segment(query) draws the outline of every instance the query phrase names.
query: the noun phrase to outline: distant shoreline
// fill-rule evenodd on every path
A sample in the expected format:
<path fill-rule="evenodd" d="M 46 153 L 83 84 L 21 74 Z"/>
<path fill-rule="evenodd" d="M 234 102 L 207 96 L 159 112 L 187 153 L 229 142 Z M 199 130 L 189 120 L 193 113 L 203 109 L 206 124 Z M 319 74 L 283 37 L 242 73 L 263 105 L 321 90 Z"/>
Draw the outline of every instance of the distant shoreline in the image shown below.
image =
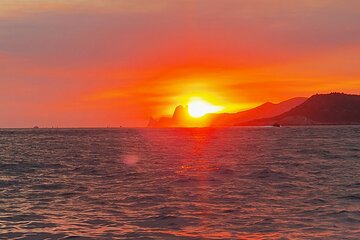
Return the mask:
<path fill-rule="evenodd" d="M 210 129 L 208 128 L 215 129 L 238 128 L 280 128 L 268 125 L 242 125 L 240 126 L 219 126 L 197 127 L 120 127 L 108 127 L 110 128 L 104 127 L 67 127 L 51 128 L 47 127 L 41 128 L 41 127 L 34 129 L 35 128 L 25 127 L 0 127 L 0 130 L 32 130 L 36 131 L 47 130 L 75 130 L 79 129 L 84 130 L 108 130 L 131 129 Z M 360 126 L 360 122 L 359 124 L 323 124 L 301 125 L 286 125 L 279 127 L 282 128 L 286 128 L 307 127 L 332 127 L 330 126 L 337 127 Z"/>

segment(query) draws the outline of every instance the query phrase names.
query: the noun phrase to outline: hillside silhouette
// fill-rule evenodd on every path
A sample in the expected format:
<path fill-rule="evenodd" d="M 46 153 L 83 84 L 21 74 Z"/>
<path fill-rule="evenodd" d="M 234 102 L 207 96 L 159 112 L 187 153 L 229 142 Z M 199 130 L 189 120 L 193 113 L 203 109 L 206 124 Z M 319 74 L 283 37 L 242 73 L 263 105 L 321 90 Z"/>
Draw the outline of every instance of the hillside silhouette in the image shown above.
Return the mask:
<path fill-rule="evenodd" d="M 149 120 L 148 127 L 153 127 L 157 128 L 166 127 L 189 127 L 193 126 L 198 127 L 204 127 L 208 126 L 217 127 L 233 126 L 242 123 L 256 119 L 264 118 L 273 117 L 288 111 L 294 107 L 297 106 L 306 101 L 307 98 L 301 97 L 296 97 L 276 104 L 269 102 L 263 104 L 259 106 L 252 109 L 236 113 L 228 113 L 208 114 L 203 117 L 199 119 L 194 119 L 189 117 L 188 113 L 187 106 L 180 106 L 182 105 L 176 107 L 172 117 L 162 117 L 156 120 L 152 118 Z"/>
<path fill-rule="evenodd" d="M 259 119 L 237 124 L 235 125 L 260 126 L 268 126 L 277 124 L 282 125 L 341 125 L 360 124 L 360 95 L 353 95 L 341 93 L 332 93 L 328 94 L 318 94 L 314 95 L 300 105 L 286 112 L 275 117 Z"/>
<path fill-rule="evenodd" d="M 172 117 L 162 117 L 158 119 L 157 120 L 152 118 L 149 120 L 148 127 L 160 128 L 165 127 L 185 127 L 188 123 L 188 111 L 187 106 L 178 105 L 175 109 L 173 114 Z"/>
<path fill-rule="evenodd" d="M 241 123 L 256 119 L 273 117 L 281 114 L 286 112 L 295 107 L 301 104 L 308 99 L 304 97 L 296 97 L 276 104 L 269 102 L 267 102 L 259 106 L 252 109 L 236 113 L 230 113 L 212 114 L 213 118 L 211 122 L 211 126 L 231 126 L 241 124 Z"/>

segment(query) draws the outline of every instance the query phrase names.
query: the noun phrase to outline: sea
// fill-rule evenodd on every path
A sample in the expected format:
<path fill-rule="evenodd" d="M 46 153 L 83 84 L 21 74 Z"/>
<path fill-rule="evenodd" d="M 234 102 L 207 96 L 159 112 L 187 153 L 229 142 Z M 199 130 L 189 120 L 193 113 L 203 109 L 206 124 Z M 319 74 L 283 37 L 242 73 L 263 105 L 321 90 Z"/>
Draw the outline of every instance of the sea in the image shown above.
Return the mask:
<path fill-rule="evenodd" d="M 96 129 L 0 129 L 0 239 L 202 239 L 360 239 L 360 126 L 314 126 L 310 127 L 259 127 L 150 129 L 142 128 Z"/>

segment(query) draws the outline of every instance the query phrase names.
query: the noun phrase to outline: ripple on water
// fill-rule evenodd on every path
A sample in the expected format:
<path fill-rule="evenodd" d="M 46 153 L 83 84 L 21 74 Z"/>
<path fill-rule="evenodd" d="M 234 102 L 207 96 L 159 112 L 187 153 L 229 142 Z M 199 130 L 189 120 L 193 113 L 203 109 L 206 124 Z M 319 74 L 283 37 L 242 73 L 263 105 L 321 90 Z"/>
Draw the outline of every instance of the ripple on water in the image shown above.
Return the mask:
<path fill-rule="evenodd" d="M 267 128 L 192 129 L 130 129 L 106 130 L 102 129 L 0 130 L 0 239 L 239 239 L 359 239 L 360 163 L 359 158 L 360 134 L 359 127 L 292 127 L 279 129 Z"/>

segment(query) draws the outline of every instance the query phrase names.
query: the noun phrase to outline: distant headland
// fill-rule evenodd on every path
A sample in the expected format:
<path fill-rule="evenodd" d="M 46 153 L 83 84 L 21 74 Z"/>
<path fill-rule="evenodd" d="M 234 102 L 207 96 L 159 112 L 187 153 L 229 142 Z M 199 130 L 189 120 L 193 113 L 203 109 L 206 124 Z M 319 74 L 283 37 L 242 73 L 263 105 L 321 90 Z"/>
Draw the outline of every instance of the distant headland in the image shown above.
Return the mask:
<path fill-rule="evenodd" d="M 341 93 L 330 93 L 328 94 L 318 94 L 314 95 L 309 98 L 299 97 L 290 99 L 276 104 L 268 102 L 252 109 L 236 113 L 216 113 L 208 114 L 199 119 L 192 119 L 188 117 L 187 106 L 177 106 L 172 117 L 164 117 L 157 119 L 151 118 L 147 127 L 157 128 L 168 127 L 219 127 L 242 126 L 285 126 L 318 125 L 356 125 L 360 124 L 360 95 L 356 95 Z"/>

